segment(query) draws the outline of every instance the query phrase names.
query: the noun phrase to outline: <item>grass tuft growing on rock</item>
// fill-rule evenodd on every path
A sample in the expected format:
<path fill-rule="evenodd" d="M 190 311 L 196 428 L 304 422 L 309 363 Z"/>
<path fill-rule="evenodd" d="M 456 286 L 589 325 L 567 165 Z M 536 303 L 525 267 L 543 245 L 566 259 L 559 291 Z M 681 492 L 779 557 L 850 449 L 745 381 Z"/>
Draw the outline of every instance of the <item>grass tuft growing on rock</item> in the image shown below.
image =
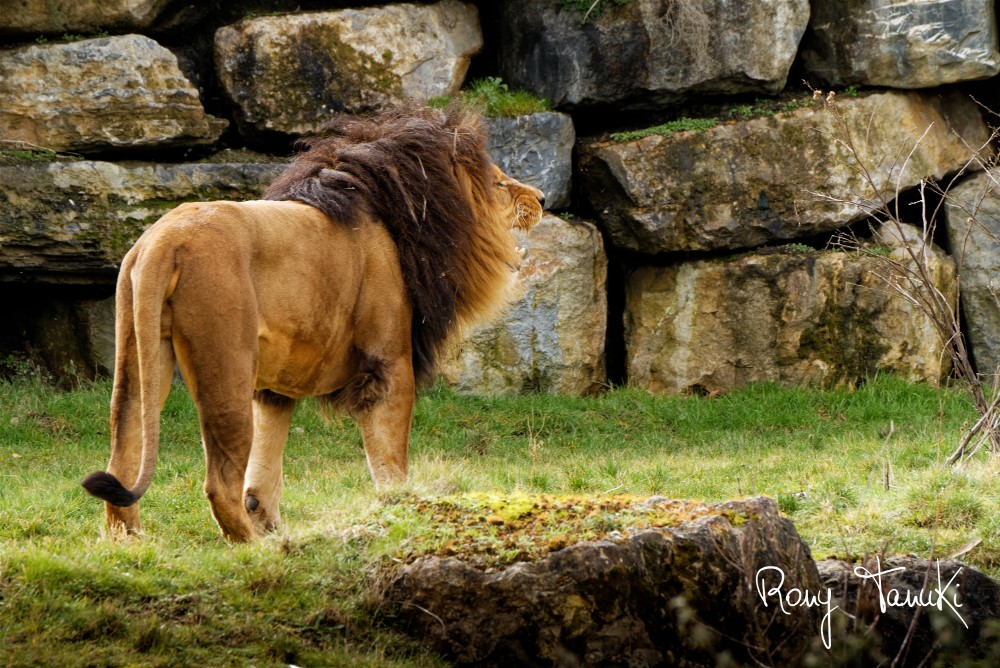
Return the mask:
<path fill-rule="evenodd" d="M 485 115 L 490 118 L 513 117 L 551 111 L 551 106 L 548 101 L 525 91 L 513 91 L 498 77 L 487 77 L 473 81 L 466 89 L 460 92 L 459 97 L 463 102 L 480 108 Z M 443 108 L 453 100 L 449 97 L 438 97 L 430 100 L 429 105 Z"/>
<path fill-rule="evenodd" d="M 688 118 L 684 117 L 655 126 L 643 129 L 612 133 L 610 136 L 613 141 L 620 142 L 633 141 L 651 136 L 672 137 L 676 132 L 695 131 L 703 131 L 718 125 L 718 118 Z"/>

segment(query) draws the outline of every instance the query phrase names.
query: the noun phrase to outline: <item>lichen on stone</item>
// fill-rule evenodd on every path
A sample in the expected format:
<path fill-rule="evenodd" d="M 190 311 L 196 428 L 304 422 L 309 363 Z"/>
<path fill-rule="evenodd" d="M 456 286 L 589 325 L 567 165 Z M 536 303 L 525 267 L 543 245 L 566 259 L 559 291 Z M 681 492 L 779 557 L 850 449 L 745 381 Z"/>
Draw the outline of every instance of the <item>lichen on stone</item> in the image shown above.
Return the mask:
<path fill-rule="evenodd" d="M 436 497 L 408 496 L 398 498 L 375 513 L 375 521 L 391 534 L 393 524 L 416 522 L 419 528 L 397 544 L 391 557 L 408 563 L 422 556 L 456 557 L 480 570 L 491 570 L 522 561 L 533 561 L 578 542 L 599 540 L 621 541 L 638 531 L 654 528 L 671 527 L 712 513 L 713 509 L 698 502 L 634 496 L 593 496 L 474 493 L 454 496 Z"/>

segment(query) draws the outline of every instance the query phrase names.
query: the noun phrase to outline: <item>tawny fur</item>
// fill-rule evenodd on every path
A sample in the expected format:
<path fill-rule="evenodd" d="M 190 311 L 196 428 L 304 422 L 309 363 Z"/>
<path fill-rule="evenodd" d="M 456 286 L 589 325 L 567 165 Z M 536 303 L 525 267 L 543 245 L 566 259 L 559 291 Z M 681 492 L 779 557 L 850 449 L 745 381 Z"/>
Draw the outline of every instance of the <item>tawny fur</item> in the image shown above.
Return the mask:
<path fill-rule="evenodd" d="M 198 408 L 207 463 L 206 494 L 223 535 L 242 541 L 278 525 L 283 452 L 295 400 L 307 396 L 325 397 L 349 410 L 361 429 L 370 472 L 377 487 L 406 478 L 410 425 L 416 386 L 431 377 L 436 353 L 458 326 L 491 313 L 503 299 L 519 257 L 511 232 L 512 225 L 529 228 L 541 217 L 541 192 L 506 177 L 489 162 L 480 119 L 460 109 L 442 112 L 421 108 L 393 111 L 373 119 L 342 118 L 329 126 L 270 188 L 264 201 L 184 204 L 166 215 L 143 235 L 122 262 L 117 293 L 115 382 L 111 407 L 112 451 L 108 471 L 90 474 L 83 485 L 106 502 L 107 521 L 113 534 L 141 531 L 137 503 L 150 484 L 159 446 L 159 414 L 177 363 Z"/>

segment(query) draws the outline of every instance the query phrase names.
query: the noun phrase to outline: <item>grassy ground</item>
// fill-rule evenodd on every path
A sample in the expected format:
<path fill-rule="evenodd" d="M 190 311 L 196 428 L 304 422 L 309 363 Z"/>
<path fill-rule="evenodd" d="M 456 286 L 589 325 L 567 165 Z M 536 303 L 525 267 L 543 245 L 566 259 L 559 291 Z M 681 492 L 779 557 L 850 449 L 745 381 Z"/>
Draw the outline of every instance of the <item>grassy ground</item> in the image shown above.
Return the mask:
<path fill-rule="evenodd" d="M 1000 572 L 999 466 L 984 456 L 959 472 L 941 464 L 974 414 L 964 396 L 879 376 L 854 393 L 787 390 L 765 385 L 719 398 L 653 398 L 638 390 L 620 389 L 590 399 L 538 396 L 515 398 L 460 397 L 438 388 L 420 398 L 413 436 L 410 484 L 380 502 L 369 483 L 358 436 L 348 421 L 324 424 L 310 403 L 297 410 L 287 451 L 282 533 L 248 546 L 229 546 L 221 540 L 200 489 L 204 472 L 194 409 L 183 389 L 173 391 L 163 416 L 163 443 L 153 485 L 141 503 L 146 536 L 117 544 L 102 538 L 102 507 L 78 486 L 83 475 L 106 466 L 108 382 L 64 394 L 28 380 L 0 386 L 0 665 L 440 665 L 442 661 L 404 637 L 373 622 L 370 565 L 426 549 L 454 549 L 454 542 L 433 533 L 427 503 L 448 503 L 458 523 L 474 524 L 503 506 L 544 494 L 551 504 L 565 497 L 613 502 L 618 495 L 660 495 L 714 501 L 761 493 L 776 497 L 818 557 L 910 552 L 925 557 L 945 556 L 976 538 L 983 541 L 964 558 L 995 576 Z M 520 558 L 517 551 L 496 555 L 500 560 Z M 554 536 L 552 550 L 565 543 L 565 537 Z"/>

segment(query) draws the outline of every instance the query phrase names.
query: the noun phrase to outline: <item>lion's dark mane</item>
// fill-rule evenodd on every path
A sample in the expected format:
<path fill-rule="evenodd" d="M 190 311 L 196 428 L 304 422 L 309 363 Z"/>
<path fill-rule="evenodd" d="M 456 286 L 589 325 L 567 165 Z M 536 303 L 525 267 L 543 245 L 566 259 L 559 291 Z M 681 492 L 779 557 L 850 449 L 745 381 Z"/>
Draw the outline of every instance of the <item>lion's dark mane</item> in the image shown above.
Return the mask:
<path fill-rule="evenodd" d="M 384 224 L 394 239 L 412 307 L 412 340 L 414 373 L 418 384 L 425 384 L 433 378 L 436 358 L 446 339 L 463 316 L 462 292 L 470 274 L 468 263 L 474 262 L 482 244 L 476 240 L 477 208 L 456 176 L 458 166 L 468 177 L 472 197 L 487 208 L 494 200 L 492 164 L 485 148 L 487 137 L 480 118 L 474 112 L 456 107 L 443 111 L 419 107 L 389 110 L 375 117 L 341 116 L 325 124 L 317 135 L 302 140 L 300 146 L 305 149 L 264 194 L 264 200 L 296 200 L 314 206 L 338 223 L 352 225 L 366 217 Z"/>

